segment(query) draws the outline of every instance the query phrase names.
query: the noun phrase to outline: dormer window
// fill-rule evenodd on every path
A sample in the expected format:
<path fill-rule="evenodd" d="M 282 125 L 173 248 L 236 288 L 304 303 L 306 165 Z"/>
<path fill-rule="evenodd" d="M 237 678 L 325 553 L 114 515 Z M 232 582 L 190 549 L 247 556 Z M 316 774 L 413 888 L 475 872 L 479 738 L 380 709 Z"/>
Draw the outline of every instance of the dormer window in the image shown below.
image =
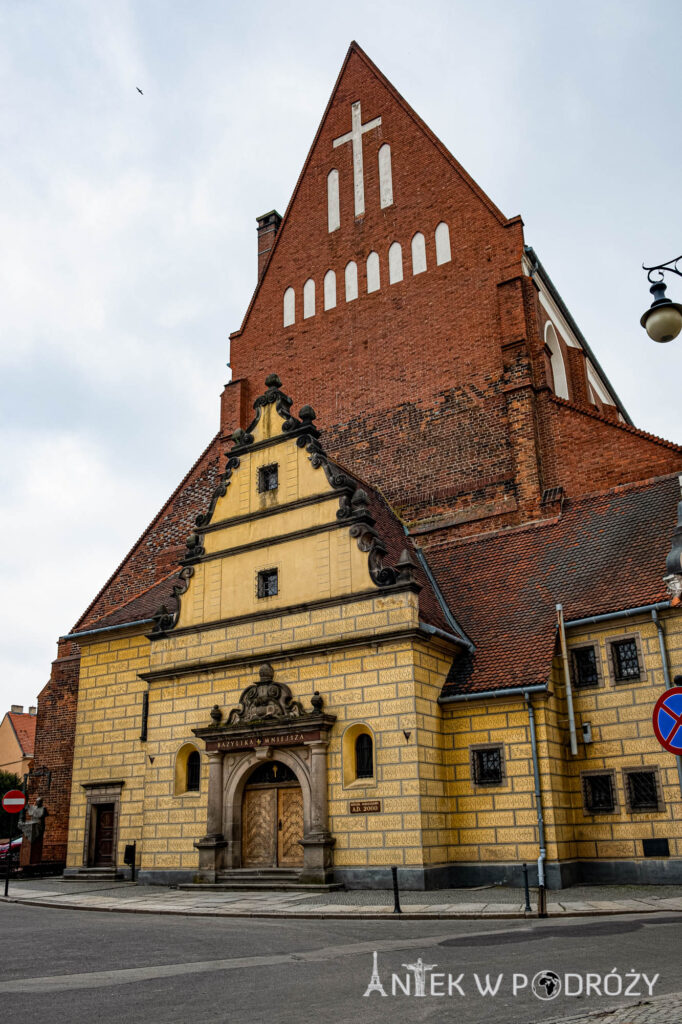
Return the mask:
<path fill-rule="evenodd" d="M 258 598 L 264 598 L 278 595 L 278 570 L 274 568 L 259 571 L 257 577 L 257 594 Z"/>
<path fill-rule="evenodd" d="M 277 463 L 258 468 L 258 492 L 262 493 L 278 489 L 278 467 Z"/>

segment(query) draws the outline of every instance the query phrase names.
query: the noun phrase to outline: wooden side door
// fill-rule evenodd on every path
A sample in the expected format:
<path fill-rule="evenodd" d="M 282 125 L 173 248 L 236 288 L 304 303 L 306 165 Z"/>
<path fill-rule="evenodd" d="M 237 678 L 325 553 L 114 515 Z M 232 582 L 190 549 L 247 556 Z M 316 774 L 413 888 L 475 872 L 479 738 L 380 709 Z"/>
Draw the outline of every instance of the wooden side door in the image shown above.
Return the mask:
<path fill-rule="evenodd" d="M 303 865 L 303 848 L 299 842 L 303 837 L 303 807 L 302 792 L 300 787 L 278 789 L 278 820 L 277 843 L 277 861 L 279 866 L 286 867 L 298 867 Z"/>
<path fill-rule="evenodd" d="M 108 867 L 114 865 L 114 832 L 115 814 L 114 804 L 101 804 L 95 806 L 95 839 L 93 865 L 97 867 Z"/>
<path fill-rule="evenodd" d="M 277 810 L 277 790 L 273 788 L 267 789 L 245 789 L 242 813 L 242 828 L 243 832 L 242 849 L 242 863 L 244 867 L 276 867 L 276 832 Z"/>

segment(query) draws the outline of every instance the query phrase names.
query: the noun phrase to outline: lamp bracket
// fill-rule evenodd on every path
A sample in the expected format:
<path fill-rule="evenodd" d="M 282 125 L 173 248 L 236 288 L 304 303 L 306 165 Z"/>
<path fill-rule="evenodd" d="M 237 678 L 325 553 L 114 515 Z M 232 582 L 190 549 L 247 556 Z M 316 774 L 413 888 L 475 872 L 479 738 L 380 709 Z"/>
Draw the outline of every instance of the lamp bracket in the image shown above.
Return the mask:
<path fill-rule="evenodd" d="M 676 258 L 658 265 L 649 267 L 643 265 L 643 269 L 647 271 L 648 280 L 652 283 L 663 281 L 665 272 L 670 272 L 682 277 L 682 270 L 678 265 L 682 260 L 682 254 Z M 655 278 L 651 275 L 655 273 L 659 275 Z"/>

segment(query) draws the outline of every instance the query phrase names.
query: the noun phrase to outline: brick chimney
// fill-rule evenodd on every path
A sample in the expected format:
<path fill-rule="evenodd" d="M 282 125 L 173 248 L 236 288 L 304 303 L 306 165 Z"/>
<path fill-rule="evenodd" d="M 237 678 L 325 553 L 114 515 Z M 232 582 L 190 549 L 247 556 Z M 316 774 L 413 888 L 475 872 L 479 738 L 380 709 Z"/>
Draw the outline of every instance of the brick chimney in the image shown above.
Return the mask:
<path fill-rule="evenodd" d="M 37 714 L 37 707 L 35 706 L 29 706 L 28 711 L 29 715 L 34 716 L 38 715 Z"/>
<path fill-rule="evenodd" d="M 15 705 L 11 705 L 11 713 L 19 714 L 23 714 L 24 710 L 24 709 L 23 705 L 19 705 L 13 704 Z"/>
<path fill-rule="evenodd" d="M 258 274 L 259 280 L 274 243 L 275 237 L 282 221 L 282 216 L 275 210 L 273 210 L 257 218 Z"/>

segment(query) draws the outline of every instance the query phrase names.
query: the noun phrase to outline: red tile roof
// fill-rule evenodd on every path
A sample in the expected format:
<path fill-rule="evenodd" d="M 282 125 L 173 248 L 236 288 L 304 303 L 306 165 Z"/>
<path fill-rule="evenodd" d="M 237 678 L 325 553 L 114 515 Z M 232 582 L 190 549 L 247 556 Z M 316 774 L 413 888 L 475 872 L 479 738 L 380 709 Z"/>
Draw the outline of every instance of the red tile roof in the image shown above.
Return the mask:
<path fill-rule="evenodd" d="M 620 610 L 665 600 L 665 559 L 676 520 L 679 485 L 676 475 L 615 488 L 565 503 L 560 518 L 432 546 L 425 553 L 445 597 L 477 649 L 473 656 L 462 657 L 455 663 L 442 693 L 474 692 L 545 683 L 549 676 L 556 638 L 556 603 L 562 603 L 566 620 Z"/>
<path fill-rule="evenodd" d="M 9 711 L 8 716 L 13 727 L 23 755 L 29 757 L 33 756 L 34 750 L 36 727 L 37 716 L 25 713 L 21 714 Z"/>

